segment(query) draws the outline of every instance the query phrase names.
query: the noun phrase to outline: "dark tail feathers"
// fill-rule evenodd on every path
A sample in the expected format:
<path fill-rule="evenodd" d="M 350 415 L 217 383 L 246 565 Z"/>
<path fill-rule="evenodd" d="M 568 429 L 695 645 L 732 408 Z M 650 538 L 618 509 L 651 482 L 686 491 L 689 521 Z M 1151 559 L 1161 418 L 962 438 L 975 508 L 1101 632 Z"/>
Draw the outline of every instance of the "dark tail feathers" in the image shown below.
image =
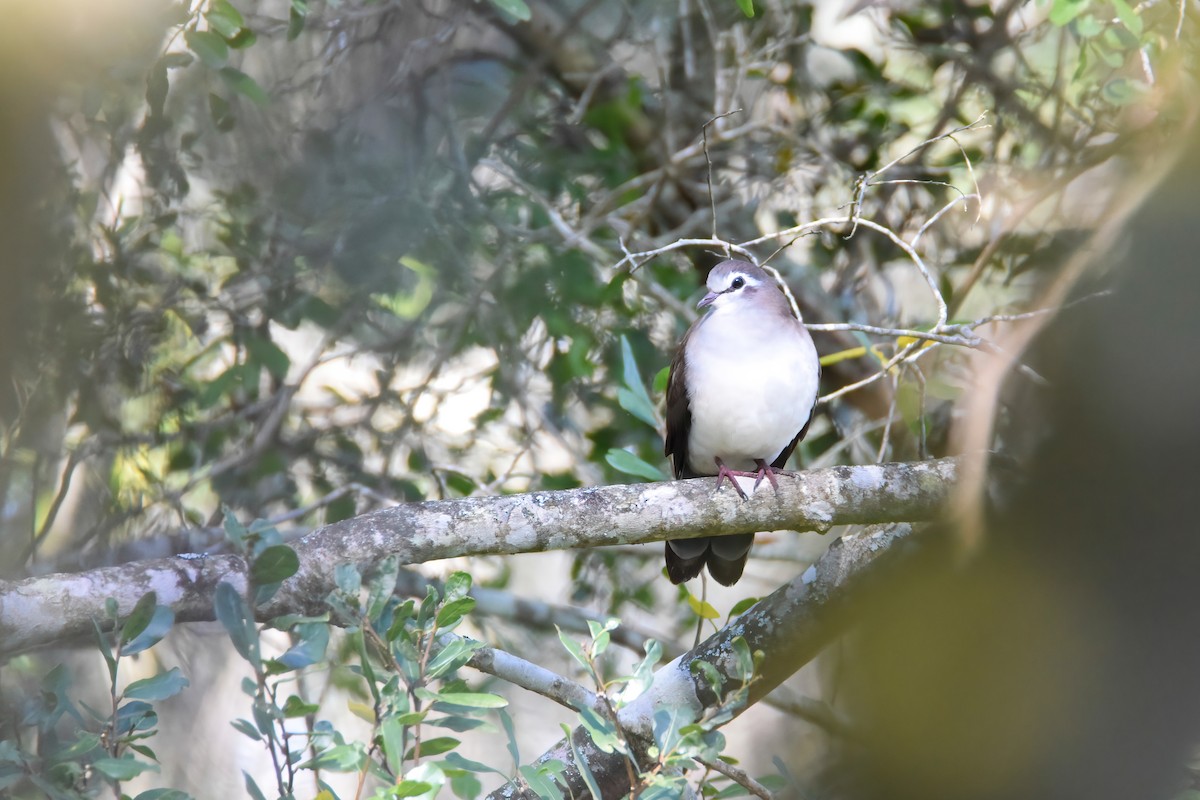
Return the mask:
<path fill-rule="evenodd" d="M 742 575 L 755 534 L 738 534 L 729 536 L 670 541 L 665 543 L 665 560 L 668 577 L 674 585 L 696 577 L 707 563 L 710 575 L 720 584 L 730 586 L 736 583 Z"/>

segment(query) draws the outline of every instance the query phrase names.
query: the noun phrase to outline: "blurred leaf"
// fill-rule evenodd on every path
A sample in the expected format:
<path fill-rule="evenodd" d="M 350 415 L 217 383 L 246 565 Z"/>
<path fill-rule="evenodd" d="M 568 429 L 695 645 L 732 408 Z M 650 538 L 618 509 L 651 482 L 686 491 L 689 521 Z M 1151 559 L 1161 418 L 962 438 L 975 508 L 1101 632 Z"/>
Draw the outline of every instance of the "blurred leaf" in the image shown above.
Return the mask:
<path fill-rule="evenodd" d="M 401 798 L 425 794 L 433 789 L 431 784 L 420 781 L 405 779 L 386 790 L 386 797 L 393 798 Z"/>
<path fill-rule="evenodd" d="M 250 610 L 237 590 L 229 582 L 223 581 L 218 584 L 214 593 L 214 610 L 217 618 L 225 628 L 237 652 L 257 670 L 261 668 L 261 660 L 258 652 L 257 633 Z"/>
<path fill-rule="evenodd" d="M 653 391 L 655 395 L 660 395 L 666 392 L 669 381 L 670 371 L 670 366 L 668 365 L 657 372 L 653 381 Z"/>
<path fill-rule="evenodd" d="M 755 597 L 747 597 L 737 602 L 733 607 L 729 613 L 729 617 L 735 617 L 747 611 L 751 608 L 758 602 L 759 598 Z"/>
<path fill-rule="evenodd" d="M 122 695 L 127 699 L 139 699 L 149 701 L 160 701 L 176 695 L 189 685 L 188 679 L 184 677 L 179 668 L 175 667 L 154 677 L 138 680 L 128 685 Z"/>
<path fill-rule="evenodd" d="M 317 713 L 320 709 L 320 705 L 306 702 L 296 695 L 290 695 L 287 699 L 282 709 L 285 718 L 300 718 Z"/>
<path fill-rule="evenodd" d="M 654 481 L 663 481 L 668 480 L 667 475 L 660 469 L 648 463 L 626 450 L 614 448 L 609 450 L 605 455 L 605 459 L 608 464 L 620 472 Z"/>
<path fill-rule="evenodd" d="M 244 786 L 249 796 L 254 800 L 266 800 L 265 796 L 248 772 L 243 769 Z"/>
<path fill-rule="evenodd" d="M 200 31 L 189 29 L 184 34 L 185 40 L 189 48 L 210 68 L 218 69 L 225 65 L 228 58 L 228 46 L 222 37 L 215 33 L 208 31 Z"/>
<path fill-rule="evenodd" d="M 1141 37 L 1143 30 L 1143 25 L 1141 17 L 1137 15 L 1132 7 L 1124 0 L 1111 0 L 1118 17 L 1124 26 L 1136 37 Z"/>
<path fill-rule="evenodd" d="M 98 759 L 91 764 L 94 769 L 110 779 L 117 781 L 128 781 L 147 771 L 159 772 L 158 766 L 141 762 L 129 757 L 121 758 L 106 758 Z"/>
<path fill-rule="evenodd" d="M 244 20 L 240 12 L 226 0 L 212 0 L 209 5 L 209 9 L 204 15 L 211 30 L 226 38 L 234 36 L 244 25 Z"/>
<path fill-rule="evenodd" d="M 618 389 L 618 399 L 621 406 L 639 419 L 652 427 L 657 428 L 653 405 L 642 382 L 632 349 L 627 337 L 623 335 L 620 337 L 622 354 L 624 386 Z"/>
<path fill-rule="evenodd" d="M 289 21 L 286 36 L 287 41 L 293 41 L 304 31 L 306 16 L 306 12 L 301 12 L 297 10 L 295 2 L 289 10 Z"/>
<path fill-rule="evenodd" d="M 519 773 L 534 793 L 543 800 L 560 800 L 563 796 L 562 790 L 542 771 L 528 765 L 524 765 L 519 768 Z"/>
<path fill-rule="evenodd" d="M 276 660 L 290 669 L 300 669 L 322 661 L 328 645 L 330 627 L 327 623 L 319 622 L 312 622 L 296 626 L 296 633 L 300 640 Z"/>
<path fill-rule="evenodd" d="M 453 768 L 467 770 L 472 772 L 487 773 L 493 773 L 503 776 L 506 774 L 499 770 L 482 763 L 465 758 L 457 752 L 449 752 L 445 757 L 444 762 Z"/>
<path fill-rule="evenodd" d="M 492 4 L 510 17 L 520 22 L 528 22 L 531 18 L 531 12 L 524 0 L 491 0 Z"/>
<path fill-rule="evenodd" d="M 716 619 L 720 618 L 720 614 L 711 604 L 696 597 L 689 592 L 687 596 L 688 604 L 694 614 L 703 619 Z"/>
<path fill-rule="evenodd" d="M 736 677 L 744 682 L 749 681 L 753 677 L 754 671 L 754 660 L 748 644 L 743 637 L 737 636 L 732 641 L 732 649 L 736 658 L 737 672 Z"/>
<path fill-rule="evenodd" d="M 246 97 L 259 106 L 266 106 L 270 100 L 268 93 L 250 76 L 233 67 L 225 67 L 220 70 L 219 74 L 226 84 L 236 92 Z"/>
<path fill-rule="evenodd" d="M 494 694 L 486 693 L 440 692 L 437 696 L 436 702 L 475 708 L 502 708 L 508 706 L 508 701 L 504 698 Z"/>
<path fill-rule="evenodd" d="M 735 0 L 739 8 L 747 18 L 753 18 L 755 14 L 753 0 Z"/>

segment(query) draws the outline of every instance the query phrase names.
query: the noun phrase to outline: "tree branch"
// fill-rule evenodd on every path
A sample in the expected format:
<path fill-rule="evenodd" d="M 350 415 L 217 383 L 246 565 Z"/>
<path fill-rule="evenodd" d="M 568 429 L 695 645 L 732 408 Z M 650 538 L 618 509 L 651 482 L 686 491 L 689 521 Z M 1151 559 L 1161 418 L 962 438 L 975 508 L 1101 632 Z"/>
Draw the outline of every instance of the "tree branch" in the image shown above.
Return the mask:
<path fill-rule="evenodd" d="M 925 520 L 935 516 L 944 505 L 959 473 L 954 459 L 835 468 L 781 475 L 777 494 L 764 487 L 746 503 L 730 491 L 714 493 L 711 478 L 417 503 L 382 509 L 318 529 L 293 544 L 300 561 L 299 571 L 256 613 L 263 621 L 285 613 L 319 614 L 326 610 L 325 599 L 334 586 L 334 566 L 345 561 L 367 566 L 395 554 L 404 565 L 454 556 L 534 552 L 784 529 L 823 532 L 833 525 Z M 43 576 L 14 583 L 0 582 L 0 657 L 89 632 L 93 621 L 104 619 L 105 598 L 114 598 L 125 615 L 146 592 L 156 591 L 159 603 L 172 606 L 178 621 L 213 620 L 212 594 L 223 580 L 245 591 L 249 567 L 240 556 L 185 555 L 78 573 Z"/>
<path fill-rule="evenodd" d="M 811 659 L 844 630 L 849 618 L 844 608 L 859 587 L 887 567 L 888 558 L 912 533 L 909 525 L 880 526 L 848 535 L 834 543 L 813 569 L 785 584 L 697 647 L 657 670 L 649 689 L 618 712 L 618 722 L 642 757 L 653 742 L 654 711 L 661 708 L 688 707 L 698 719 L 704 710 L 720 703 L 704 677 L 691 671 L 691 663 L 700 659 L 713 665 L 729 685 L 737 685 L 733 640 L 742 636 L 752 652 L 763 651 L 761 666 L 749 688 L 749 700 L 736 713 L 745 711 Z M 578 798 L 592 795 L 573 755 L 578 752 L 603 795 L 593 800 L 615 800 L 631 792 L 621 752 L 604 753 L 592 743 L 582 726 L 572 733 L 573 746 L 564 739 L 547 751 L 538 760 L 560 759 L 566 766 L 559 780 L 565 796 Z M 530 789 L 509 782 L 492 792 L 488 800 L 535 799 Z"/>

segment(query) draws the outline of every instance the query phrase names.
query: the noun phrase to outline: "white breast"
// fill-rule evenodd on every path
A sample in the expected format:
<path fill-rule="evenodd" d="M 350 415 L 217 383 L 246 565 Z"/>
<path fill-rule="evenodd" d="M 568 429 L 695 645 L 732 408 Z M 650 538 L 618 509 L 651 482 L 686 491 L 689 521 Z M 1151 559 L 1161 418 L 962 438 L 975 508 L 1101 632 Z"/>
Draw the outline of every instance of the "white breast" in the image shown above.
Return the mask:
<path fill-rule="evenodd" d="M 732 469 L 753 470 L 755 458 L 771 463 L 802 429 L 809 417 L 818 392 L 819 360 L 811 339 L 801 326 L 786 323 L 777 316 L 718 309 L 693 332 L 684 355 L 692 420 L 689 436 L 689 467 L 698 474 L 716 474 L 715 456 Z"/>

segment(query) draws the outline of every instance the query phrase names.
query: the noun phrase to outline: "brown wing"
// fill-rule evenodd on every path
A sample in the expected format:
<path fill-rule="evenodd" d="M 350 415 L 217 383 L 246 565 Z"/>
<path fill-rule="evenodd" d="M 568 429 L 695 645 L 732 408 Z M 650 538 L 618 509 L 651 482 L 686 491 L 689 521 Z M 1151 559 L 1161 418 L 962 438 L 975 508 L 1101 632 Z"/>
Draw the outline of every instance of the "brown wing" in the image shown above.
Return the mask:
<path fill-rule="evenodd" d="M 684 357 L 684 349 L 691 333 L 690 329 L 681 342 L 670 367 L 666 397 L 666 428 L 664 442 L 664 455 L 671 458 L 674 475 L 676 479 L 695 477 L 688 466 L 688 443 L 692 421 L 692 416 L 686 386 L 686 361 Z"/>
<path fill-rule="evenodd" d="M 689 457 L 688 444 L 692 419 L 687 391 L 686 362 L 683 352 L 691 332 L 690 328 L 682 340 L 671 365 L 668 381 L 666 409 L 666 428 L 664 442 L 664 454 L 672 460 L 673 473 L 676 479 L 698 477 L 688 466 Z M 696 577 L 703 568 L 709 556 L 709 539 L 705 538 L 664 542 L 665 565 L 669 578 L 674 585 Z"/>

